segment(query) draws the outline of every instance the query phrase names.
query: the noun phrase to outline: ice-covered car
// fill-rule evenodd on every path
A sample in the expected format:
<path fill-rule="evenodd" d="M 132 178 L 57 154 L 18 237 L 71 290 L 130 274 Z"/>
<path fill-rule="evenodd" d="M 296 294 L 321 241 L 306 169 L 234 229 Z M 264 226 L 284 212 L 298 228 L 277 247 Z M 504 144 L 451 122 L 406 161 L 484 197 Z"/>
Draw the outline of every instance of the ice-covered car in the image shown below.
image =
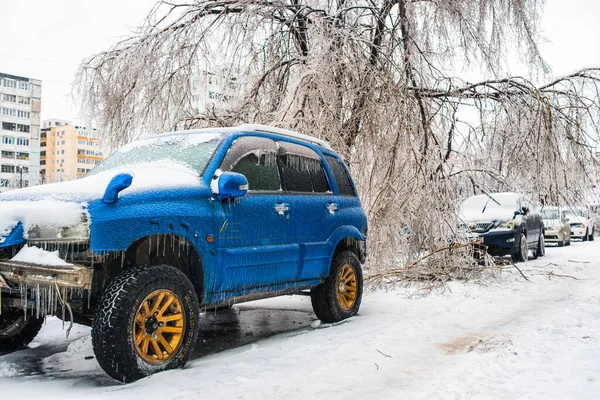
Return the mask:
<path fill-rule="evenodd" d="M 545 255 L 544 228 L 543 223 L 539 214 L 531 205 L 530 201 L 522 195 L 517 193 L 493 193 L 473 196 L 465 200 L 460 206 L 460 219 L 471 238 L 482 238 L 489 254 L 496 256 L 510 255 L 514 261 L 526 261 L 528 257 L 528 250 L 531 250 L 534 258 Z"/>
<path fill-rule="evenodd" d="M 62 300 L 72 311 L 74 321 L 92 326 L 92 343 L 99 365 L 114 379 L 129 382 L 159 371 L 184 366 L 197 343 L 200 309 L 266 297 L 310 291 L 313 308 L 319 320 L 332 323 L 355 315 L 360 307 L 363 286 L 361 264 L 365 262 L 367 220 L 349 172 L 342 160 L 325 141 L 296 133 L 263 126 L 247 125 L 235 128 L 198 130 L 165 134 L 131 143 L 113 154 L 83 179 L 12 191 L 0 195 L 0 285 L 2 289 L 0 324 L 0 350 L 12 350 L 31 342 L 41 327 L 44 315 L 55 313 L 62 319 Z"/>
<path fill-rule="evenodd" d="M 563 209 L 555 206 L 545 206 L 540 209 L 540 214 L 542 217 L 544 225 L 544 238 L 546 243 L 557 243 L 559 247 L 571 244 L 571 229 L 568 221 L 567 220 Z"/>
<path fill-rule="evenodd" d="M 571 230 L 571 237 L 575 239 L 582 239 L 583 241 L 594 240 L 595 228 L 595 224 L 589 209 L 580 205 L 579 207 L 568 207 L 565 211 L 565 215 L 569 222 Z"/>

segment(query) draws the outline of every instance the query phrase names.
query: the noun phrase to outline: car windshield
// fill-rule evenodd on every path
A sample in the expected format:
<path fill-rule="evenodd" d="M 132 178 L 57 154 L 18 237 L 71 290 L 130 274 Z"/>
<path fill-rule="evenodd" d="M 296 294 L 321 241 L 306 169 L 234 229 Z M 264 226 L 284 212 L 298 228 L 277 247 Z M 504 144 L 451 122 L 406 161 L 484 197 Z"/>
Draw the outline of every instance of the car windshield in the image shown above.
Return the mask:
<path fill-rule="evenodd" d="M 540 213 L 543 219 L 550 220 L 559 219 L 559 214 L 557 209 L 549 208 L 545 208 L 540 211 Z"/>
<path fill-rule="evenodd" d="M 461 213 L 471 213 L 494 214 L 500 212 L 506 213 L 508 211 L 512 212 L 518 209 L 518 199 L 517 195 L 510 193 L 499 193 L 501 194 L 480 195 L 474 196 L 467 199 L 461 204 Z"/>
<path fill-rule="evenodd" d="M 145 139 L 136 141 L 124 146 L 110 156 L 103 162 L 94 168 L 88 175 L 92 175 L 107 170 L 117 167 L 144 164 L 153 164 L 159 162 L 186 164 L 202 175 L 209 160 L 223 138 L 223 134 L 207 133 L 190 133 L 186 134 L 172 135 Z"/>
<path fill-rule="evenodd" d="M 572 211 L 568 210 L 569 211 L 565 211 L 565 217 L 571 219 L 571 220 L 575 220 L 579 219 L 579 216 L 577 212 L 577 214 Z"/>

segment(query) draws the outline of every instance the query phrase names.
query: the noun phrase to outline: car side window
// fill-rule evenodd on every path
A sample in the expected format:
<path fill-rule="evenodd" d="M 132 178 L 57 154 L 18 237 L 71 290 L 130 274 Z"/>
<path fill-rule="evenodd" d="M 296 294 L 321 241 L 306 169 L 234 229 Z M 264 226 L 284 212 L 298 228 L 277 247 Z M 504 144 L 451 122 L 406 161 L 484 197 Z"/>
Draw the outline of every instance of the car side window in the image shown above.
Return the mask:
<path fill-rule="evenodd" d="M 330 191 L 329 187 L 320 156 L 310 148 L 301 145 L 285 142 L 278 142 L 278 152 L 277 161 L 281 178 L 282 190 L 292 192 L 321 193 Z"/>
<path fill-rule="evenodd" d="M 276 159 L 277 155 L 277 146 L 276 142 L 267 138 L 244 136 L 235 140 L 230 147 L 219 168 L 224 171 L 230 171 L 243 174 L 248 179 L 249 191 L 281 191 L 280 178 Z"/>
<path fill-rule="evenodd" d="M 353 186 L 350 179 L 349 175 L 345 166 L 341 160 L 333 156 L 325 155 L 325 158 L 333 174 L 337 184 L 339 191 L 342 196 L 356 196 Z"/>

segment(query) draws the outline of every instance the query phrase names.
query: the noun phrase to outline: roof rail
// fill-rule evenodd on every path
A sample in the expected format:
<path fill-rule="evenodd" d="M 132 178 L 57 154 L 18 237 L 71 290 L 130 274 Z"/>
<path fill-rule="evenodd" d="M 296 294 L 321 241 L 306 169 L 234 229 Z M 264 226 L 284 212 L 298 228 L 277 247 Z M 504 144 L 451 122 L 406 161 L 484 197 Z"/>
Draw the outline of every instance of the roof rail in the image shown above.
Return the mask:
<path fill-rule="evenodd" d="M 308 135 L 302 134 L 292 131 L 274 127 L 265 125 L 253 124 L 245 124 L 240 126 L 237 128 L 244 131 L 257 132 L 273 133 L 288 137 L 297 139 L 314 144 L 318 145 L 324 148 L 329 150 L 333 150 L 329 143 L 325 141 Z"/>

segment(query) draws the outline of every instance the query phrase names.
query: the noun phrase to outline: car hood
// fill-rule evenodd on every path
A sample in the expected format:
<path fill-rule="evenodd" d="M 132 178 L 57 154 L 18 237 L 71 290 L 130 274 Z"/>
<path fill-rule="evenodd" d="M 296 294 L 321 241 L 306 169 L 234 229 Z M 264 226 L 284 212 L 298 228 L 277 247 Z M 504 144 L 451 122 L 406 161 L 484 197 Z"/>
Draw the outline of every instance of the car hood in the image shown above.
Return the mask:
<path fill-rule="evenodd" d="M 561 227 L 562 225 L 561 221 L 557 219 L 543 219 L 543 223 L 545 227 L 557 228 L 557 229 Z"/>
<path fill-rule="evenodd" d="M 507 209 L 505 210 L 496 210 L 493 212 L 489 212 L 483 213 L 479 210 L 461 210 L 459 217 L 463 222 L 468 223 L 476 223 L 504 221 L 508 221 L 514 218 L 514 211 Z"/>
<path fill-rule="evenodd" d="M 171 163 L 167 165 L 154 164 L 150 165 L 135 165 L 116 168 L 108 170 L 76 180 L 20 189 L 0 194 L 0 247 L 7 247 L 9 238 L 19 229 L 23 229 L 25 239 L 29 231 L 35 227 L 47 228 L 72 226 L 83 221 L 90 221 L 86 206 L 91 202 L 102 198 L 107 187 L 111 181 L 116 175 L 127 173 L 133 176 L 131 185 L 119 193 L 120 197 L 145 192 L 159 192 L 184 188 L 203 187 L 200 176 L 194 170 L 185 165 Z"/>

